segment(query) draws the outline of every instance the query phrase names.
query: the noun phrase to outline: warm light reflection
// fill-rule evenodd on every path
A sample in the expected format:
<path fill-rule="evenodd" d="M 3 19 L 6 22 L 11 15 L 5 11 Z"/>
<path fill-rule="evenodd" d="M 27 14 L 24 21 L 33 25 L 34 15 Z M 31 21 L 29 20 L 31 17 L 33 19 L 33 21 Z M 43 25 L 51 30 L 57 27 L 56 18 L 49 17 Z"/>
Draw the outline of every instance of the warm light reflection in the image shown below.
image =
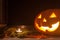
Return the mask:
<path fill-rule="evenodd" d="M 41 14 L 37 17 L 40 19 L 41 19 Z"/>
<path fill-rule="evenodd" d="M 51 18 L 56 18 L 56 16 L 54 12 L 53 12 L 50 17 Z"/>
<path fill-rule="evenodd" d="M 22 32 L 20 28 L 19 28 L 15 31 L 18 32 Z"/>
<path fill-rule="evenodd" d="M 44 22 L 48 21 L 44 18 L 43 21 Z"/>
<path fill-rule="evenodd" d="M 46 32 L 46 30 L 50 32 L 55 31 L 59 26 L 59 22 L 56 23 L 51 25 L 53 26 L 50 28 L 47 26 L 42 26 L 40 28 L 36 22 L 36 27 L 41 30 L 45 32 Z"/>

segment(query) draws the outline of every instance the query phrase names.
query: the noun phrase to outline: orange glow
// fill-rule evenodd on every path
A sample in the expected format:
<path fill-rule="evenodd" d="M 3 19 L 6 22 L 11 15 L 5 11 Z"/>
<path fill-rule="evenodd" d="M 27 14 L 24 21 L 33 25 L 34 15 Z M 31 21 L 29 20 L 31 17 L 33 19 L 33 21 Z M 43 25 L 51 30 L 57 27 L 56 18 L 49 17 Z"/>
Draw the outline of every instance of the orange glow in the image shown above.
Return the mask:
<path fill-rule="evenodd" d="M 50 17 L 51 18 L 55 18 L 56 16 L 54 12 L 53 12 Z"/>
<path fill-rule="evenodd" d="M 43 21 L 44 22 L 48 21 L 44 18 Z"/>
<path fill-rule="evenodd" d="M 42 27 L 38 28 L 39 29 L 45 32 L 46 32 L 46 30 L 50 32 L 52 32 L 56 30 L 59 26 L 59 22 L 56 23 L 51 25 L 53 26 L 50 28 L 48 26 L 44 27 L 46 26 L 40 26 Z M 37 25 L 36 24 L 36 26 L 37 26 Z"/>
<path fill-rule="evenodd" d="M 37 17 L 40 19 L 41 19 L 41 14 Z"/>
<path fill-rule="evenodd" d="M 60 34 L 60 9 L 48 9 L 40 11 L 39 11 L 36 16 L 34 20 L 34 26 L 37 31 L 43 34 L 50 35 L 54 35 L 59 36 Z"/>
<path fill-rule="evenodd" d="M 47 26 L 43 26 L 39 27 L 37 23 L 35 23 L 37 28 L 40 30 L 41 30 L 45 32 L 46 32 L 46 30 L 50 32 L 52 32 L 56 30 L 59 26 L 59 22 L 56 23 L 51 25 L 53 26 L 50 28 Z"/>

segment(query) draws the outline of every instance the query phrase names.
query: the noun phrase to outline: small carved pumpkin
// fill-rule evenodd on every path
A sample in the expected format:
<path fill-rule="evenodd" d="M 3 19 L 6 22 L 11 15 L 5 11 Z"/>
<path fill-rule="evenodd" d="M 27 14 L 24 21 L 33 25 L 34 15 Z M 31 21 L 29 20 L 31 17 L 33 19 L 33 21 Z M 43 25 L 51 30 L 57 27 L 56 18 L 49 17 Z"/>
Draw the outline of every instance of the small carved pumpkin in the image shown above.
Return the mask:
<path fill-rule="evenodd" d="M 35 27 L 38 31 L 46 34 L 55 35 L 60 35 L 60 9 L 51 9 L 49 10 L 43 11 L 37 15 L 34 22 L 35 26 Z"/>

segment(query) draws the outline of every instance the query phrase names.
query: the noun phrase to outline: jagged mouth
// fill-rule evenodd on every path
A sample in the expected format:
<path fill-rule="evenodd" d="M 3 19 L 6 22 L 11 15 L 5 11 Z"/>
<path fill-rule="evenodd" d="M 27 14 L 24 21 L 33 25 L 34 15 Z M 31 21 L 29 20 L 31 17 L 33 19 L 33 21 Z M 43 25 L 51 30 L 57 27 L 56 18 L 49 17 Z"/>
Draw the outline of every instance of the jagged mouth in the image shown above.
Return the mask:
<path fill-rule="evenodd" d="M 52 32 L 56 30 L 59 26 L 59 21 L 57 22 L 56 23 L 51 25 L 52 27 L 51 28 L 48 26 L 40 26 L 40 28 L 36 22 L 36 25 L 38 29 L 43 31 L 46 32 L 47 31 Z"/>

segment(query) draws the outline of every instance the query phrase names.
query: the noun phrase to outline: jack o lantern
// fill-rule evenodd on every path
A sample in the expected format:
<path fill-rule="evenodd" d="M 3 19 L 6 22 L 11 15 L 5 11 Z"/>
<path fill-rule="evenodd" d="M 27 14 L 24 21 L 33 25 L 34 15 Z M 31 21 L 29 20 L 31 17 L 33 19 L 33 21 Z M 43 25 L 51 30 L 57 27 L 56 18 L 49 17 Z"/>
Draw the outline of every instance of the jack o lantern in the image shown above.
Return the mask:
<path fill-rule="evenodd" d="M 60 9 L 48 9 L 50 10 L 43 11 L 36 16 L 34 23 L 36 29 L 40 32 L 51 35 L 60 35 Z"/>

